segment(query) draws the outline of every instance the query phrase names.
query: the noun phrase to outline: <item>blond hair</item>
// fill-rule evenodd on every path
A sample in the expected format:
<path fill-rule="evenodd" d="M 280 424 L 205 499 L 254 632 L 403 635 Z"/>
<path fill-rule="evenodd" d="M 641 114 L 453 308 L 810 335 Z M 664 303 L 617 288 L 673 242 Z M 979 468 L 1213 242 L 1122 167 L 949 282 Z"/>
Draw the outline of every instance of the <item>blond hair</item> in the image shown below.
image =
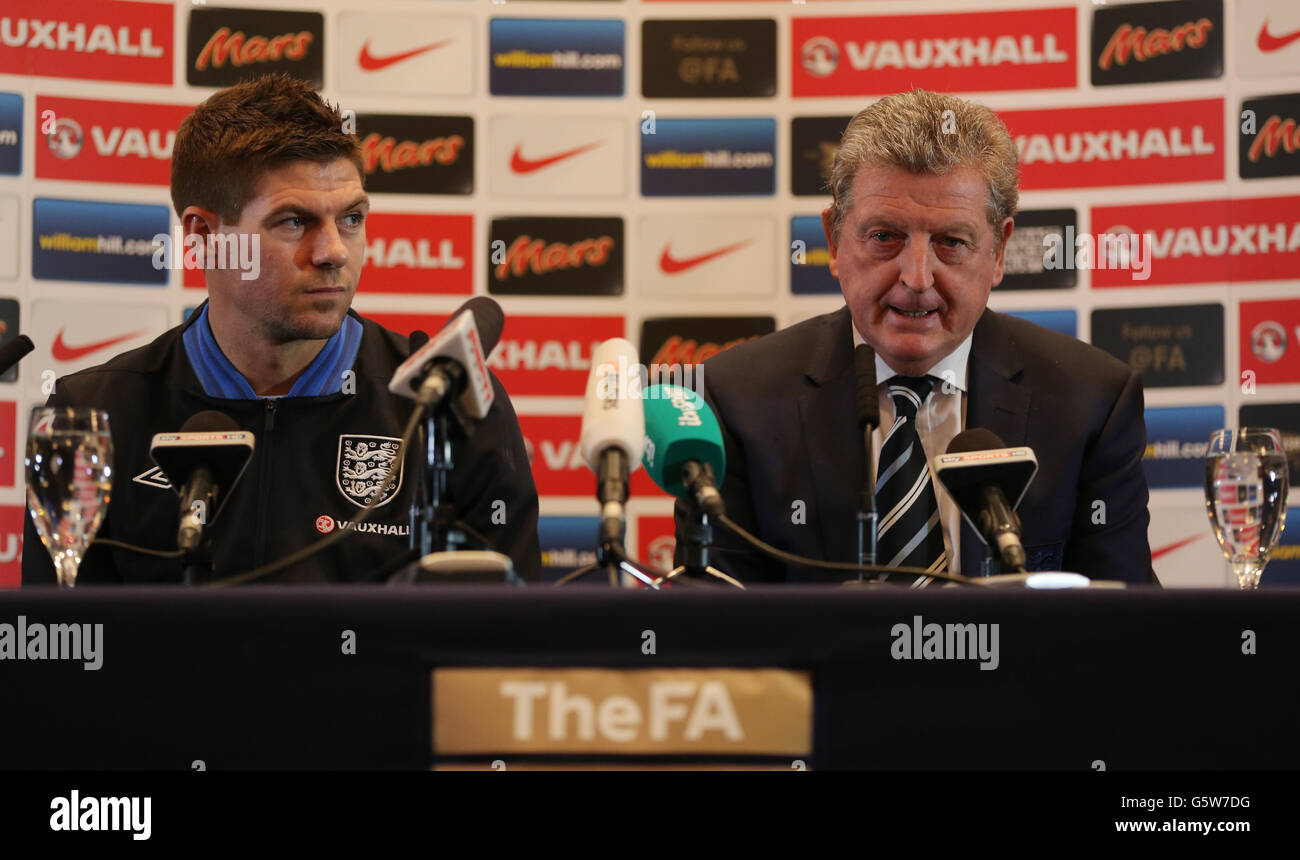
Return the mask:
<path fill-rule="evenodd" d="M 883 98 L 856 114 L 848 123 L 830 169 L 827 185 L 833 196 L 832 228 L 836 241 L 852 204 L 853 179 L 864 168 L 902 168 L 915 173 L 944 174 L 953 169 L 967 167 L 980 171 L 987 183 L 986 215 L 994 233 L 995 247 L 1001 244 L 1001 222 L 1017 211 L 1019 175 L 1017 150 L 1002 120 L 989 108 L 948 95 L 917 89 Z"/>

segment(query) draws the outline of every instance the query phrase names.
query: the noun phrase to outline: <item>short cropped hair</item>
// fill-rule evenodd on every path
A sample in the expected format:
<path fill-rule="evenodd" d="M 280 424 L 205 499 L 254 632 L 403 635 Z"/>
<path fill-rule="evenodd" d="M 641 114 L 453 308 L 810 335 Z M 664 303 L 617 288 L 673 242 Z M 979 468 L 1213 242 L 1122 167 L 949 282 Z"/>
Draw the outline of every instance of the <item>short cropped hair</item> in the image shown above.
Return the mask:
<path fill-rule="evenodd" d="M 1000 223 L 1017 211 L 1019 174 L 1017 150 L 1003 122 L 991 109 L 948 95 L 917 89 L 883 98 L 857 113 L 848 124 L 830 169 L 827 185 L 833 196 L 832 229 L 837 241 L 846 216 L 852 208 L 852 184 L 862 168 L 901 168 L 916 173 L 944 174 L 953 169 L 967 167 L 980 171 L 988 186 L 986 213 L 994 232 L 996 246 L 1001 244 Z"/>
<path fill-rule="evenodd" d="M 358 137 L 343 131 L 343 118 L 337 107 L 327 103 L 304 81 L 283 74 L 261 76 L 217 92 L 195 108 L 180 125 L 173 146 L 170 187 L 173 206 L 178 216 L 191 204 L 216 212 L 226 224 L 237 221 L 264 174 L 269 170 L 300 160 L 325 163 L 346 157 L 355 164 L 364 184 L 365 171 Z"/>

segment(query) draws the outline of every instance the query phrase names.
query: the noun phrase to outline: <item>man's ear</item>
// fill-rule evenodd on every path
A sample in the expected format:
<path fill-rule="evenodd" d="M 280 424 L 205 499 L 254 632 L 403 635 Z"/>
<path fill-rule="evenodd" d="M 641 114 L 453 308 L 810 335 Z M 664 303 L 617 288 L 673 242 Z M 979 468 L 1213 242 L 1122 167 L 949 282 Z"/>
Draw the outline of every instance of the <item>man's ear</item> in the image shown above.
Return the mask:
<path fill-rule="evenodd" d="M 1000 230 L 1001 241 L 997 246 L 994 256 L 994 269 L 992 286 L 996 287 L 1002 282 L 1004 271 L 1004 256 L 1007 244 L 1014 227 L 1014 218 L 1008 217 L 1003 220 Z"/>
<path fill-rule="evenodd" d="M 181 249 L 177 249 L 177 253 L 183 254 L 193 240 L 188 239 L 192 234 L 199 237 L 200 256 L 204 260 L 206 269 L 206 252 L 208 236 L 215 235 L 220 232 L 221 219 L 215 212 L 196 206 L 187 206 L 180 216 L 183 237 L 186 247 Z"/>
<path fill-rule="evenodd" d="M 833 221 L 834 211 L 833 206 L 825 209 L 821 214 L 824 232 L 828 242 L 830 274 L 838 280 L 837 253 L 837 243 L 833 228 Z"/>

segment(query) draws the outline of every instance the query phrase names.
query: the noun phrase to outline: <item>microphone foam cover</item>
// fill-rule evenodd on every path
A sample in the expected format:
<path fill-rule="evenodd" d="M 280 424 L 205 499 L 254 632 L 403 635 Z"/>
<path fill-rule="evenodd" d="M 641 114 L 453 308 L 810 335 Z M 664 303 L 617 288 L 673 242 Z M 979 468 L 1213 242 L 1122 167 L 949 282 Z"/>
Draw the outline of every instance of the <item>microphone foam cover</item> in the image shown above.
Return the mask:
<path fill-rule="evenodd" d="M 191 416 L 183 425 L 180 432 L 184 433 L 211 432 L 215 433 L 240 431 L 240 427 L 231 417 L 219 411 L 213 410 L 205 410 Z"/>
<path fill-rule="evenodd" d="M 951 454 L 957 454 L 975 451 L 1002 449 L 1007 447 L 1003 441 L 993 432 L 984 428 L 973 428 L 961 432 L 954 437 L 949 444 L 946 453 Z"/>
<path fill-rule="evenodd" d="M 640 467 L 645 441 L 645 419 L 642 401 L 644 386 L 638 352 L 631 342 L 623 338 L 612 338 L 601 343 L 593 353 L 584 402 L 584 411 L 579 445 L 582 457 L 593 472 L 598 470 L 600 454 L 610 447 L 619 447 L 627 457 L 629 473 Z"/>
<path fill-rule="evenodd" d="M 874 427 L 879 426 L 880 415 L 874 350 L 866 344 L 860 344 L 855 348 L 854 359 L 857 383 L 857 417 L 860 428 L 868 424 Z"/>
<path fill-rule="evenodd" d="M 473 314 L 485 357 L 490 354 L 497 344 L 503 332 L 505 321 L 504 311 L 496 301 L 486 296 L 475 296 L 465 302 L 452 318 L 466 311 Z"/>
<path fill-rule="evenodd" d="M 646 441 L 643 462 L 649 475 L 661 489 L 672 495 L 683 497 L 688 493 L 682 482 L 681 469 L 688 460 L 696 460 L 711 467 L 717 485 L 721 487 L 725 472 L 726 460 L 720 426 L 714 413 L 702 396 L 688 388 L 672 385 L 655 385 L 646 390 L 643 400 L 645 413 Z"/>

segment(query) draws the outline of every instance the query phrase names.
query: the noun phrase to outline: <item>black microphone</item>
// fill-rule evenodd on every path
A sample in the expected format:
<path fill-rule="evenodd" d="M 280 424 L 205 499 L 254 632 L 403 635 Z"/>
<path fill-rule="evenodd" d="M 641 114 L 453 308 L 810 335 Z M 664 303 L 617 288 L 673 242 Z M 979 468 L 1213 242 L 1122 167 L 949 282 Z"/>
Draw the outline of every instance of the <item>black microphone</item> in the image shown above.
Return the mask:
<path fill-rule="evenodd" d="M 872 437 L 880 419 L 875 357 L 872 347 L 864 343 L 855 347 L 854 360 L 857 384 L 857 396 L 856 409 L 858 429 L 861 434 L 864 454 L 864 468 L 857 520 L 859 564 L 874 566 L 877 562 L 878 519 L 875 496 Z"/>
<path fill-rule="evenodd" d="M 0 374 L 5 373 L 29 353 L 33 351 L 35 345 L 27 335 L 20 335 L 0 349 Z"/>
<path fill-rule="evenodd" d="M 186 421 L 180 432 L 156 434 L 152 440 L 150 453 L 156 464 L 161 468 L 180 497 L 180 523 L 178 531 L 178 546 L 182 551 L 193 552 L 199 548 L 204 527 L 214 521 L 246 468 L 254 450 L 254 434 L 240 429 L 233 419 L 223 413 L 209 410 L 195 414 Z"/>
<path fill-rule="evenodd" d="M 1005 567 L 1014 572 L 1025 572 L 1026 556 L 1021 540 L 1022 529 L 1020 520 L 1014 509 L 1019 502 L 1037 470 L 1037 462 L 1032 450 L 1026 447 L 1010 449 L 991 431 L 980 427 L 960 432 L 950 443 L 946 454 L 934 458 L 934 472 L 962 511 L 963 516 L 990 547 L 995 547 Z"/>

